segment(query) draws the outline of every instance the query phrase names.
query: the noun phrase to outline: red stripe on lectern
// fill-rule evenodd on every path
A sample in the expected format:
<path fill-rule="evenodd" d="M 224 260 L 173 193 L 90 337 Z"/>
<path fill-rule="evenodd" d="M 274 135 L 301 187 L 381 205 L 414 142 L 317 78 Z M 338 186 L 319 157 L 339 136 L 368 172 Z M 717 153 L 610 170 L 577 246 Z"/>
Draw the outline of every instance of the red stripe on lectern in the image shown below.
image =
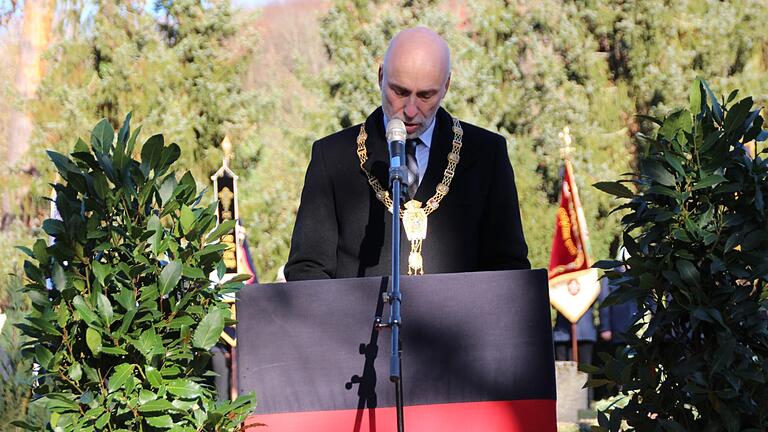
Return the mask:
<path fill-rule="evenodd" d="M 519 400 L 515 401 L 455 403 L 409 406 L 404 408 L 404 425 L 409 432 L 552 432 L 556 432 L 556 402 L 552 400 Z M 394 407 L 369 409 L 321 411 L 252 415 L 246 422 L 246 431 L 255 432 L 396 432 L 396 412 Z"/>

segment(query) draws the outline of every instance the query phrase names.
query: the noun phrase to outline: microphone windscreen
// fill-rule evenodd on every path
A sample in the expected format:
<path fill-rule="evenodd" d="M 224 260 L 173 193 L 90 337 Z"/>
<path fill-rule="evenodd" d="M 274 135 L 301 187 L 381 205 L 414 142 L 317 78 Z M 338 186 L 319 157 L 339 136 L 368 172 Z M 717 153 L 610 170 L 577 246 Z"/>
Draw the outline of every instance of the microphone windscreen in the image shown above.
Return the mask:
<path fill-rule="evenodd" d="M 407 134 L 404 122 L 400 119 L 392 118 L 388 123 L 386 129 L 386 137 L 388 144 L 394 141 L 398 141 L 405 142 Z"/>

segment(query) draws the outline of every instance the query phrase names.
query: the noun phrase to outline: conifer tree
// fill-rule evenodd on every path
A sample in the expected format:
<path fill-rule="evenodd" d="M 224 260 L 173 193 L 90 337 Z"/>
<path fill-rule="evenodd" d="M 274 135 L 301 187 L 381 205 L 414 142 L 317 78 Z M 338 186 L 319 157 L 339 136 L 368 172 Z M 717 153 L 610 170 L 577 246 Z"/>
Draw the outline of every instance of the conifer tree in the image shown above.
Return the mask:
<path fill-rule="evenodd" d="M 242 89 L 241 78 L 250 56 L 254 41 L 252 35 L 239 33 L 244 39 L 236 39 L 236 23 L 228 1 L 208 2 L 196 0 L 156 1 L 151 11 L 146 9 L 146 2 L 134 0 L 117 1 L 98 1 L 89 25 L 79 34 L 61 41 L 51 54 L 53 67 L 42 83 L 35 118 L 38 128 L 34 157 L 42 160 L 42 150 L 58 143 L 71 142 L 72 131 L 83 130 L 103 116 L 115 127 L 129 110 L 144 120 L 143 131 L 150 134 L 160 130 L 177 137 L 186 159 L 181 162 L 201 178 L 211 174 L 222 159 L 218 148 L 225 134 L 231 134 L 234 142 L 246 141 L 257 120 L 257 101 L 255 95 Z"/>
<path fill-rule="evenodd" d="M 327 81 L 329 95 L 336 109 L 333 114 L 341 127 L 357 123 L 380 102 L 374 72 L 392 35 L 402 28 L 425 24 L 445 36 L 452 48 L 452 86 L 444 104 L 457 117 L 497 131 L 506 136 L 518 187 L 526 237 L 531 246 L 530 257 L 535 268 L 547 266 L 561 166 L 559 133 L 565 125 L 571 127 L 576 148 L 572 158 L 591 235 L 592 257 L 607 257 L 619 241 L 618 215 L 610 214 L 611 200 L 587 185 L 634 169 L 636 134 L 647 126 L 634 115 L 654 113 L 688 97 L 678 91 L 696 75 L 710 76 L 719 88 L 737 86 L 748 89 L 758 101 L 765 100 L 768 84 L 758 79 L 768 68 L 768 36 L 752 23 L 765 21 L 768 13 L 752 0 L 710 3 L 683 1 L 670 5 L 665 1 L 631 2 L 597 0 L 586 2 L 545 0 L 541 2 L 486 0 L 465 6 L 465 17 L 453 9 L 459 2 L 437 1 L 402 1 L 392 4 L 338 0 L 323 22 L 322 34 L 332 62 Z"/>

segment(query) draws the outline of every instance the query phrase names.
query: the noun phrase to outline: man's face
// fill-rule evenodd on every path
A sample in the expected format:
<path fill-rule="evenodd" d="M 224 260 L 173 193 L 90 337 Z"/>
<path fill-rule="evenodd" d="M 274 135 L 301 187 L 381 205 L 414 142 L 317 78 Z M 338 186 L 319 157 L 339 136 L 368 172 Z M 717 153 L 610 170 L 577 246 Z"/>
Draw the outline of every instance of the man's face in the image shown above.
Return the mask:
<path fill-rule="evenodd" d="M 449 86 L 450 76 L 444 65 L 416 56 L 401 55 L 390 58 L 384 65 L 379 68 L 379 82 L 382 98 L 382 108 L 389 119 L 397 118 L 405 123 L 408 138 L 415 138 L 421 135 L 431 124 Z"/>

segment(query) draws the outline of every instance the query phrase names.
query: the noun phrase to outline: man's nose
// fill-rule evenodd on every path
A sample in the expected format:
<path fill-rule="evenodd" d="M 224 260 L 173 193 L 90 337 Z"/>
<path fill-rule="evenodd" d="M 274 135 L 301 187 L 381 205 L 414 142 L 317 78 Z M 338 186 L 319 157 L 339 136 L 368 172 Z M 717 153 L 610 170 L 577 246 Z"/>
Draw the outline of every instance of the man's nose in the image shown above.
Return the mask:
<path fill-rule="evenodd" d="M 406 100 L 404 110 L 405 117 L 411 119 L 415 117 L 418 113 L 418 109 L 416 105 L 416 101 L 414 96 L 409 96 Z"/>

